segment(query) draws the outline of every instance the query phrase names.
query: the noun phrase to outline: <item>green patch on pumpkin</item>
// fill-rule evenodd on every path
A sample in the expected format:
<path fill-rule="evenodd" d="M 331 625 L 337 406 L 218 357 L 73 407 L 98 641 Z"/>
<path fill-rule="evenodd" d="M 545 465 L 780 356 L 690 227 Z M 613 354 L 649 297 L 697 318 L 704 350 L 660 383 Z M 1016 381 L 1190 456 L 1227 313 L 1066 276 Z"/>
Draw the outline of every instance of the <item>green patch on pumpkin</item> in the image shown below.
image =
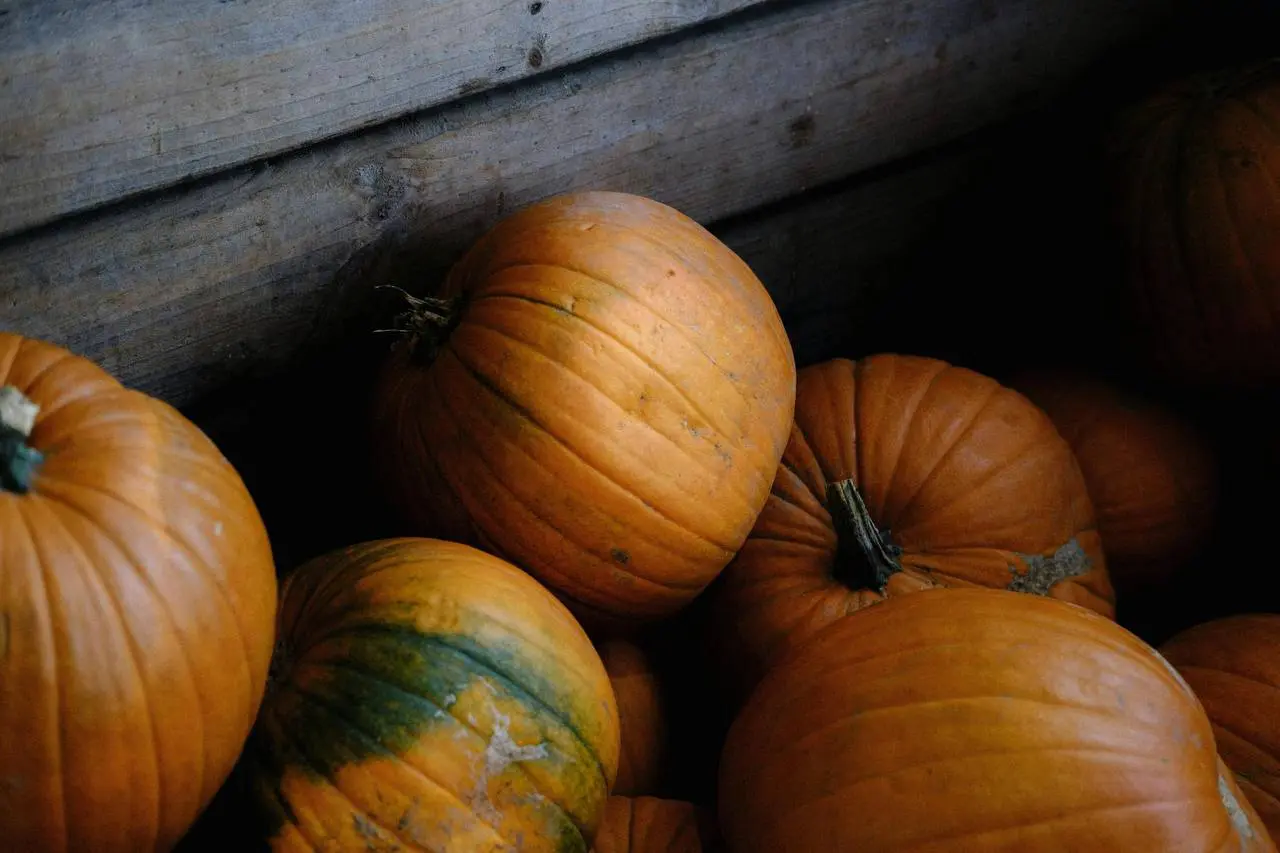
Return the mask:
<path fill-rule="evenodd" d="M 262 775 L 257 790 L 271 836 L 296 818 L 278 791 L 286 768 L 290 766 L 316 780 L 331 779 L 342 766 L 408 754 L 434 727 L 463 725 L 475 732 L 475 721 L 456 718 L 451 710 L 458 698 L 482 682 L 500 706 L 513 704 L 527 711 L 526 721 L 538 727 L 545 750 L 524 754 L 517 749 L 503 759 L 507 762 L 534 760 L 564 781 L 578 803 L 552 804 L 545 810 L 548 834 L 556 834 L 555 849 L 564 853 L 587 853 L 583 830 L 565 807 L 580 812 L 594 803 L 601 810 L 608 791 L 600 760 L 575 719 L 576 702 L 566 689 L 543 674 L 517 648 L 481 645 L 468 636 L 420 632 L 415 626 L 383 622 L 339 628 L 310 643 L 313 650 L 323 643 L 329 652 L 308 663 L 306 650 L 301 650 L 303 660 L 281 666 L 272 693 L 293 693 L 285 703 L 279 695 L 264 710 L 280 734 L 279 741 L 268 736 L 261 721 L 253 739 L 254 759 Z M 305 686 L 288 671 L 298 665 L 311 667 Z M 572 749 L 556 749 L 550 732 L 560 732 L 559 742 L 572 745 Z M 491 751 L 500 734 L 496 730 L 488 736 Z"/>

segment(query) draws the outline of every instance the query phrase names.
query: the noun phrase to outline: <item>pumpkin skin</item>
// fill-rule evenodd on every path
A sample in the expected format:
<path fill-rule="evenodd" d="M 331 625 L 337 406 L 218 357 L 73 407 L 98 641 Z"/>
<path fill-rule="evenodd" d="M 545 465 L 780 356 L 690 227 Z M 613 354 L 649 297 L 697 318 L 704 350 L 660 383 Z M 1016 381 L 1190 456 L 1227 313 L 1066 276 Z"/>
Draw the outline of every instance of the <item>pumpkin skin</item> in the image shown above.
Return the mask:
<path fill-rule="evenodd" d="M 588 192 L 558 196 L 515 213 L 495 226 L 451 269 L 440 300 L 417 300 L 416 333 L 392 352 L 375 396 L 374 433 L 376 454 L 389 499 L 408 517 L 415 533 L 476 544 L 532 572 L 594 627 L 625 627 L 682 608 L 718 575 L 742 543 L 765 501 L 788 435 L 794 400 L 795 367 L 791 348 L 771 297 L 744 262 L 694 221 L 658 202 L 622 193 Z M 434 316 L 445 330 L 424 331 Z"/>
<path fill-rule="evenodd" d="M 1172 637 L 1161 648 L 1161 652 L 1178 670 L 1200 700 L 1213 726 L 1220 754 L 1274 838 L 1280 837 L 1280 614 L 1250 614 L 1224 618 L 1195 626 Z"/>
<path fill-rule="evenodd" d="M 621 730 L 621 749 L 618 773 L 612 792 L 622 796 L 635 796 L 654 793 L 663 768 L 667 742 L 666 710 L 658 677 L 646 652 L 629 640 L 611 639 L 600 644 L 599 651 L 612 685 L 618 707 Z"/>
<path fill-rule="evenodd" d="M 253 786 L 268 818 L 273 851 L 388 849 L 488 853 L 515 851 L 587 852 L 596 831 L 618 766 L 619 728 L 616 704 L 605 669 L 585 633 L 563 605 L 525 573 L 491 555 L 460 543 L 408 538 L 363 543 L 316 558 L 288 577 L 282 590 L 276 671 L 251 744 Z"/>
<path fill-rule="evenodd" d="M 712 820 L 704 811 L 687 802 L 647 797 L 632 798 L 612 795 L 607 803 L 605 815 L 592 853 L 705 853 L 711 853 L 713 841 Z"/>
<path fill-rule="evenodd" d="M 273 642 L 276 578 L 269 541 L 257 509 L 237 473 L 204 434 L 170 406 L 124 387 L 99 367 L 55 345 L 0 333 L 0 381 L 40 408 L 33 427 L 24 439 L 9 431 L 0 454 L 5 484 L 0 487 L 0 822 L 7 850 L 136 852 L 171 848 L 185 832 L 228 775 L 250 731 L 264 691 Z M 14 454 L 42 453 L 43 459 L 14 482 Z M 17 397 L 7 390 L 5 408 Z"/>
<path fill-rule="evenodd" d="M 886 601 L 840 620 L 785 657 L 763 680 L 730 730 L 722 758 L 719 814 L 727 842 L 734 853 L 877 853 L 912 849 L 934 853 L 1035 853 L 1082 849 L 1092 853 L 1274 851 L 1274 845 L 1216 755 L 1212 729 L 1193 693 L 1156 652 L 1110 620 L 1061 601 L 996 589 L 932 589 Z"/>
<path fill-rule="evenodd" d="M 885 598 L 936 586 L 982 586 L 1045 593 L 1113 616 L 1114 598 L 1084 480 L 1070 449 L 1041 410 L 1022 396 L 977 373 L 929 358 L 884 354 L 855 362 L 839 359 L 807 367 L 799 373 L 794 429 L 768 502 L 748 540 L 717 585 L 716 610 L 718 652 L 746 686 L 754 684 L 780 652 L 799 644 L 837 618 Z M 850 480 L 869 517 L 864 520 L 887 542 L 876 560 L 897 565 L 871 571 L 832 486 Z"/>
<path fill-rule="evenodd" d="M 1280 63 L 1273 62 L 1181 79 L 1132 107 L 1115 127 L 1110 154 L 1115 198 L 1115 223 L 1128 271 L 1128 289 L 1135 315 L 1147 337 L 1144 348 L 1165 373 L 1194 384 L 1246 386 L 1280 381 L 1280 250 L 1280 122 Z"/>
<path fill-rule="evenodd" d="M 1110 576 L 1121 592 L 1144 590 L 1170 580 L 1202 550 L 1212 529 L 1218 494 L 1217 464 L 1208 442 L 1187 423 L 1162 407 L 1095 380 L 1070 374 L 1043 372 L 1019 376 L 1010 384 L 1046 411 L 1077 457 L 1094 506 Z"/>

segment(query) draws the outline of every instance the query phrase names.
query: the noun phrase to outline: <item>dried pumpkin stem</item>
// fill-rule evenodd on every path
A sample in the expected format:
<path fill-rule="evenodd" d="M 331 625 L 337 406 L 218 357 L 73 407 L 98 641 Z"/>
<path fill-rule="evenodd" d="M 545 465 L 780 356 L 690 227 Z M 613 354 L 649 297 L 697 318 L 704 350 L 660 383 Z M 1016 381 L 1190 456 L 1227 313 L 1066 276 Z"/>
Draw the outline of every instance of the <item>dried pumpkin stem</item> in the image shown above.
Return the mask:
<path fill-rule="evenodd" d="M 43 455 L 27 444 L 39 411 L 39 406 L 31 401 L 14 386 L 4 386 L 0 391 L 0 490 L 23 494 L 29 491 L 36 467 L 43 461 Z"/>
<path fill-rule="evenodd" d="M 857 588 L 870 588 L 882 593 L 891 575 L 903 570 L 898 560 L 902 550 L 893 543 L 887 531 L 880 531 L 871 516 L 863 498 L 852 480 L 842 480 L 829 485 L 827 491 L 828 506 L 836 527 L 839 542 L 834 569 L 837 579 Z"/>
<path fill-rule="evenodd" d="M 415 296 L 394 285 L 383 285 L 378 288 L 398 291 L 409 306 L 396 317 L 392 328 L 376 331 L 403 335 L 408 339 L 410 350 L 416 362 L 429 363 L 434 359 L 439 349 L 458 324 L 461 313 L 462 298 L 458 297 L 447 299 Z"/>

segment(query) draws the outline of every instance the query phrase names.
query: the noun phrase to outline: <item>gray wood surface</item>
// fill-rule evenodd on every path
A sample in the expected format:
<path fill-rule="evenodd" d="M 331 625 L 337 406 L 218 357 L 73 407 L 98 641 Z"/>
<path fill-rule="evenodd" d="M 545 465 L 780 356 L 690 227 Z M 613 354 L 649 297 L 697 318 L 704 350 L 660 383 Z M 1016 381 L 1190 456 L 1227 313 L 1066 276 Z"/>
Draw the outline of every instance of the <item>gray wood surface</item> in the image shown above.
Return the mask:
<path fill-rule="evenodd" d="M 0 0 L 0 187 L 0 235 L 68 213 L 350 131 L 751 7 L 765 0 L 263 0 Z"/>
<path fill-rule="evenodd" d="M 387 282 L 422 291 L 446 263 L 503 213 L 559 191 L 592 187 L 640 192 L 675 206 L 702 221 L 719 220 L 958 136 L 1036 102 L 1163 13 L 1162 0 L 914 0 L 834 0 L 781 5 L 773 14 L 618 56 L 301 152 L 280 162 L 238 170 L 190 189 L 97 215 L 0 247 L 0 326 L 61 343 L 98 361 L 128 383 L 181 404 L 241 376 L 271 371 L 340 336 L 372 327 L 373 286 Z"/>

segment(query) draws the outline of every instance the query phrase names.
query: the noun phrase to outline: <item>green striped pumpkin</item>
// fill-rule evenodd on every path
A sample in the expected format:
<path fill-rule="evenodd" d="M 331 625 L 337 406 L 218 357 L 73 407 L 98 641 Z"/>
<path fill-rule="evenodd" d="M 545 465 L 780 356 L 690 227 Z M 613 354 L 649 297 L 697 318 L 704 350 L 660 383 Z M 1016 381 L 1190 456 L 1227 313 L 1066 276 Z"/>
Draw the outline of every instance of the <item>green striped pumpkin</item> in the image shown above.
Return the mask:
<path fill-rule="evenodd" d="M 563 605 L 532 578 L 504 561 L 465 545 L 428 539 L 392 539 L 356 545 L 321 557 L 299 568 L 282 590 L 273 675 L 248 756 L 254 792 L 269 819 L 272 850 L 543 851 L 588 852 L 617 772 L 620 734 L 616 703 L 606 671 L 585 633 Z"/>

